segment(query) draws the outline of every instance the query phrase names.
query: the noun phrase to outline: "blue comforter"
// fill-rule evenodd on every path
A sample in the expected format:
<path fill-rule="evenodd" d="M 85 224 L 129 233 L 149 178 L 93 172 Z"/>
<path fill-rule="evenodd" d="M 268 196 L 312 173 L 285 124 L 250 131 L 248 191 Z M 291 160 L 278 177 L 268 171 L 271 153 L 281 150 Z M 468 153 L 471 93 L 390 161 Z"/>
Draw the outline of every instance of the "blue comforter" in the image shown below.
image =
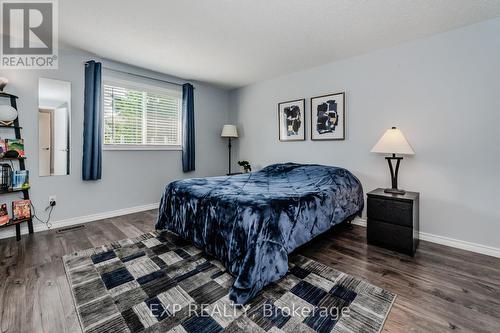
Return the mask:
<path fill-rule="evenodd" d="M 343 168 L 318 165 L 306 165 L 291 163 L 271 165 L 257 172 L 233 176 L 190 179 L 175 181 L 168 185 L 162 198 L 156 229 L 167 229 L 190 241 L 210 255 L 220 260 L 235 278 L 229 297 L 237 304 L 245 304 L 265 286 L 278 280 L 286 274 L 288 269 L 288 254 L 298 247 L 334 226 L 361 213 L 364 203 L 362 186 L 356 177 Z"/>

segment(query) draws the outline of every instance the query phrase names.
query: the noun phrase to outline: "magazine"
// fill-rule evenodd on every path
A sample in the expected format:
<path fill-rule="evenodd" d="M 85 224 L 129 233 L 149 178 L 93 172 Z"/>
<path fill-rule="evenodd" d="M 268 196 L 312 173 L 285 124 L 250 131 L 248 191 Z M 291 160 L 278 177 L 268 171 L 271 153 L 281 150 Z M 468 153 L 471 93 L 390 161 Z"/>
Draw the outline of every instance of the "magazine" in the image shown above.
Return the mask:
<path fill-rule="evenodd" d="M 27 170 L 14 170 L 16 171 L 12 171 L 12 189 L 15 190 L 25 189 L 29 189 L 30 185 L 29 184 L 29 171 Z"/>
<path fill-rule="evenodd" d="M 24 140 L 22 139 L 5 139 L 6 143 L 7 151 L 16 151 L 19 155 L 19 157 L 25 157 L 24 146 Z"/>
<path fill-rule="evenodd" d="M 3 156 L 6 152 L 7 151 L 6 144 L 6 140 L 4 139 L 0 139 L 0 157 L 4 157 Z"/>
<path fill-rule="evenodd" d="M 10 220 L 10 218 L 8 214 L 7 208 L 7 204 L 3 203 L 5 204 L 1 204 L 0 209 L 0 226 L 3 225 L 7 224 Z"/>
<path fill-rule="evenodd" d="M 30 200 L 18 200 L 12 202 L 12 208 L 13 220 L 17 220 L 28 219 L 31 217 L 31 209 L 30 204 L 31 204 Z"/>

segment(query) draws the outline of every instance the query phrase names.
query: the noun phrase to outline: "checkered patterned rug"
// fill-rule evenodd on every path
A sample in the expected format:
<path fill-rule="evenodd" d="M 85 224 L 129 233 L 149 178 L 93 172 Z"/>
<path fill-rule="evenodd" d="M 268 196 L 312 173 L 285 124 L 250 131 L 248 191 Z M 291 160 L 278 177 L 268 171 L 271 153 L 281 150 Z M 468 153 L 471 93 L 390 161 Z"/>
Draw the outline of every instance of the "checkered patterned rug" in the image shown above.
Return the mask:
<path fill-rule="evenodd" d="M 136 238 L 124 240 L 97 248 L 85 250 L 65 256 L 63 260 L 83 332 L 218 332 L 224 330 L 228 332 L 380 332 L 396 295 L 302 256 L 291 256 L 289 273 L 280 281 L 265 288 L 248 305 L 236 307 L 227 297 L 233 279 L 218 261 L 204 254 L 198 249 L 169 232 L 152 232 Z"/>

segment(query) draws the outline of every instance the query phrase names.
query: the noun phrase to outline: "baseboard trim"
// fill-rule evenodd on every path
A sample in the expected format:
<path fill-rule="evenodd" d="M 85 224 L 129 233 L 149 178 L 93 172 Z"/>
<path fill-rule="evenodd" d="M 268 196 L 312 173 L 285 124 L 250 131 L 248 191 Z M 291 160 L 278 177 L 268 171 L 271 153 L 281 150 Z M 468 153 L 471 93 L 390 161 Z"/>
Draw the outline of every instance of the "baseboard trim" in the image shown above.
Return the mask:
<path fill-rule="evenodd" d="M 154 204 L 149 204 L 94 214 L 72 218 L 54 221 L 50 230 L 69 226 L 91 222 L 104 219 L 111 218 L 144 211 L 155 209 L 159 208 L 159 203 L 152 203 Z M 451 247 L 500 258 L 500 249 L 475 243 L 460 240 L 442 236 L 427 233 L 423 232 L 419 232 L 419 238 L 422 240 Z M 8 238 L 15 236 L 15 228 L 11 227 L 0 232 L 0 239 Z M 34 231 L 37 232 L 45 231 L 49 230 L 46 226 L 34 220 Z M 361 218 L 355 218 L 352 222 L 352 224 L 364 227 L 368 226 L 366 220 Z M 21 234 L 27 234 L 28 232 L 27 226 L 24 225 L 21 229 Z"/>
<path fill-rule="evenodd" d="M 91 222 L 99 220 L 121 216 L 129 214 L 141 212 L 149 210 L 156 209 L 159 207 L 159 203 L 152 203 L 154 204 L 149 204 L 110 211 L 77 217 L 65 219 L 60 220 L 52 222 L 52 226 L 50 230 L 57 229 L 64 227 Z M 7 238 L 15 236 L 15 227 L 8 227 L 10 228 L 0 231 L 0 239 Z M 38 232 L 45 231 L 49 230 L 45 225 L 35 220 L 34 221 L 34 232 Z M 28 233 L 28 229 L 25 223 L 20 230 L 23 235 Z"/>
<path fill-rule="evenodd" d="M 460 240 L 442 236 L 432 234 L 420 231 L 419 234 L 419 239 L 425 241 L 460 249 L 473 252 L 500 258 L 500 248 L 497 248 L 479 244 Z M 356 225 L 363 227 L 367 227 L 367 223 L 365 219 L 357 218 L 351 222 Z"/>
<path fill-rule="evenodd" d="M 352 222 L 352 224 L 357 225 L 362 227 L 366 227 L 367 225 L 367 224 L 366 220 L 358 217 L 356 217 Z"/>

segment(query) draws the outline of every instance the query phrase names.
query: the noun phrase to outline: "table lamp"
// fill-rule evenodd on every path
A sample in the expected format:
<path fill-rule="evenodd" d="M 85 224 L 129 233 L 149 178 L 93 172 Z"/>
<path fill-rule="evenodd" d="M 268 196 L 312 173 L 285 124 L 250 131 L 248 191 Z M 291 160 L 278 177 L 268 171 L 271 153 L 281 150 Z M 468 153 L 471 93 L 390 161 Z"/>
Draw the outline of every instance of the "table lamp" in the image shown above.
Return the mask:
<path fill-rule="evenodd" d="M 398 188 L 398 174 L 400 163 L 403 158 L 402 156 L 396 156 L 396 154 L 403 155 L 414 155 L 415 153 L 403 134 L 400 130 L 393 126 L 391 129 L 387 130 L 371 150 L 372 153 L 392 154 L 392 157 L 385 157 L 389 165 L 391 176 L 392 188 L 388 188 L 383 191 L 387 193 L 403 195 L 407 192 Z M 396 161 L 396 167 L 393 166 L 393 161 Z"/>

